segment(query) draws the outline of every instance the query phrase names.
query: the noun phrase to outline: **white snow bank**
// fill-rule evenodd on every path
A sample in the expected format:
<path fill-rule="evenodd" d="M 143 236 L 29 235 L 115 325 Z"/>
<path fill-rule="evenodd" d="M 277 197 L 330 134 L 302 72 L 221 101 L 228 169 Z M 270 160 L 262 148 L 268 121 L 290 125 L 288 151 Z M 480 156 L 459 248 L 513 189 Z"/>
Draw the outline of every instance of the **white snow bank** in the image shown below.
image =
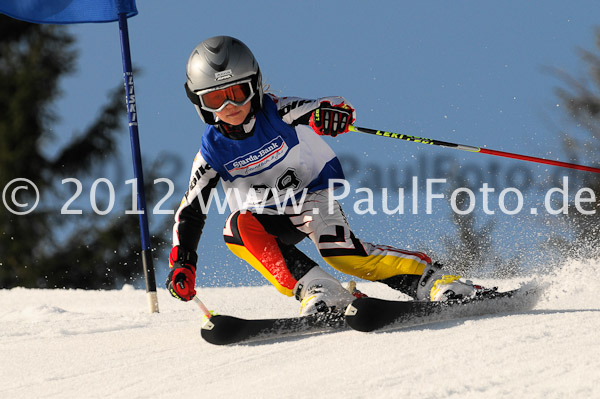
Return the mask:
<path fill-rule="evenodd" d="M 0 398 L 85 397 L 151 398 L 164 397 L 277 398 L 600 398 L 600 348 L 597 332 L 600 328 L 600 304 L 598 299 L 600 263 L 571 262 L 551 275 L 538 277 L 539 284 L 549 284 L 541 301 L 532 312 L 447 322 L 395 332 L 366 334 L 350 331 L 267 344 L 218 347 L 206 343 L 200 337 L 201 313 L 193 303 L 183 303 L 171 298 L 165 290 L 159 290 L 160 314 L 148 314 L 145 293 L 128 287 L 119 291 L 49 290 L 14 289 L 0 291 Z M 271 286 L 257 287 L 199 289 L 199 295 L 208 307 L 220 313 L 249 317 L 292 316 L 298 311 L 297 301 L 280 295 Z M 399 297 L 395 291 L 376 283 L 359 283 L 359 288 L 371 295 L 389 298 Z M 519 281 L 487 281 L 504 289 L 514 288 Z"/>

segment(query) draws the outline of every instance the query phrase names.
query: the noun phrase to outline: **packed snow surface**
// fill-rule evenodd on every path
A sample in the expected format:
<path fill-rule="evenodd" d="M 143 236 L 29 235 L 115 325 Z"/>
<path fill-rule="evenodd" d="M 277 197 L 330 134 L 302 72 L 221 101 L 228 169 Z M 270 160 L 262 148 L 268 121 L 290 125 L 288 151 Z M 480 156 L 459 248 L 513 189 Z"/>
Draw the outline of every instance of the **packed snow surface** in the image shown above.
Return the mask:
<path fill-rule="evenodd" d="M 128 287 L 117 291 L 47 290 L 20 289 L 0 290 L 0 398 L 7 398 L 146 398 L 179 397 L 236 398 L 591 398 L 600 398 L 600 343 L 599 262 L 583 263 L 571 262 L 555 272 L 535 278 L 546 287 L 542 299 L 532 311 L 445 322 L 391 332 L 368 334 L 350 331 L 258 344 L 221 347 L 210 345 L 200 338 L 202 314 L 194 303 L 183 303 L 171 298 L 164 289 L 159 292 L 160 314 L 148 313 L 145 292 Z M 209 308 L 219 313 L 247 317 L 294 316 L 299 309 L 296 300 L 279 295 L 271 286 L 199 289 L 199 296 Z M 359 282 L 359 288 L 372 296 L 398 298 L 397 293 L 380 284 Z M 518 287 L 516 280 L 487 281 L 503 290 Z"/>

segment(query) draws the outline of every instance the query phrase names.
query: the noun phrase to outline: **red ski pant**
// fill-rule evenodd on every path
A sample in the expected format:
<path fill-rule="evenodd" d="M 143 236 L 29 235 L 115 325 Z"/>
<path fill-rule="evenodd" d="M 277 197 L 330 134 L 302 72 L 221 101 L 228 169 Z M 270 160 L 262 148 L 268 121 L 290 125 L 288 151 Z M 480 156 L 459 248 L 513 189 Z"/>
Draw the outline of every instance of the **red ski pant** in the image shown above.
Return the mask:
<path fill-rule="evenodd" d="M 431 260 L 425 253 L 402 250 L 391 246 L 371 244 L 356 238 L 349 226 L 338 201 L 331 201 L 327 189 L 307 194 L 301 209 L 287 207 L 284 214 L 266 214 L 234 212 L 227 220 L 224 230 L 224 237 L 229 249 L 256 269 L 283 294 L 290 296 L 298 279 L 316 264 L 294 247 L 297 242 L 307 237 L 313 241 L 324 260 L 334 268 L 346 274 L 372 281 L 381 281 L 412 296 L 418 280 L 426 266 Z"/>

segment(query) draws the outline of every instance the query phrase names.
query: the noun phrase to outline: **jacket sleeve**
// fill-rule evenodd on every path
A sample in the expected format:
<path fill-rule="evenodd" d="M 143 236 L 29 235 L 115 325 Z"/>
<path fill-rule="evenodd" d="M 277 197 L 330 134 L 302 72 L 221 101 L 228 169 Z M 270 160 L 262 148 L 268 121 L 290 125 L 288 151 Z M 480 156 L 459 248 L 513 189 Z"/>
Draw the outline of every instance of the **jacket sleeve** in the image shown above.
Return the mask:
<path fill-rule="evenodd" d="M 345 104 L 354 109 L 351 103 L 344 98 L 339 96 L 333 96 L 314 99 L 306 99 L 295 97 L 277 97 L 270 94 L 271 97 L 276 103 L 279 115 L 285 123 L 293 126 L 302 125 L 308 125 L 311 116 L 314 110 L 318 108 L 322 102 L 328 102 L 333 105 L 338 105 Z M 355 120 L 356 116 L 353 111 L 353 117 Z"/>
<path fill-rule="evenodd" d="M 220 178 L 217 172 L 205 161 L 200 152 L 198 152 L 193 165 L 188 189 L 175 215 L 175 223 L 173 229 L 173 246 L 178 245 L 189 251 L 196 252 L 206 218 L 206 209 L 208 208 L 210 195 L 213 189 L 215 189 Z"/>

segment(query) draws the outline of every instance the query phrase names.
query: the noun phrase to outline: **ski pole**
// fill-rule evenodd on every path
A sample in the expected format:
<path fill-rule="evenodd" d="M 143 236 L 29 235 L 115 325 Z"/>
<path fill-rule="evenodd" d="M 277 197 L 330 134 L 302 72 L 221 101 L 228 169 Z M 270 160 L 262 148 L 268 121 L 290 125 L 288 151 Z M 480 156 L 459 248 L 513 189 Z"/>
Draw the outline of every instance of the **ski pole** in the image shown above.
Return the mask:
<path fill-rule="evenodd" d="M 198 306 L 207 318 L 210 319 L 212 316 L 211 312 L 208 309 L 200 299 L 196 296 L 195 297 L 194 295 L 193 300 Z"/>
<path fill-rule="evenodd" d="M 349 131 L 364 133 L 380 136 L 387 137 L 413 142 L 450 148 L 477 153 L 480 153 L 510 158 L 568 168 L 597 173 L 600 173 L 600 168 L 564 162 L 529 156 L 506 152 L 471 146 L 424 138 L 403 134 L 389 132 L 354 126 L 350 125 Z"/>

